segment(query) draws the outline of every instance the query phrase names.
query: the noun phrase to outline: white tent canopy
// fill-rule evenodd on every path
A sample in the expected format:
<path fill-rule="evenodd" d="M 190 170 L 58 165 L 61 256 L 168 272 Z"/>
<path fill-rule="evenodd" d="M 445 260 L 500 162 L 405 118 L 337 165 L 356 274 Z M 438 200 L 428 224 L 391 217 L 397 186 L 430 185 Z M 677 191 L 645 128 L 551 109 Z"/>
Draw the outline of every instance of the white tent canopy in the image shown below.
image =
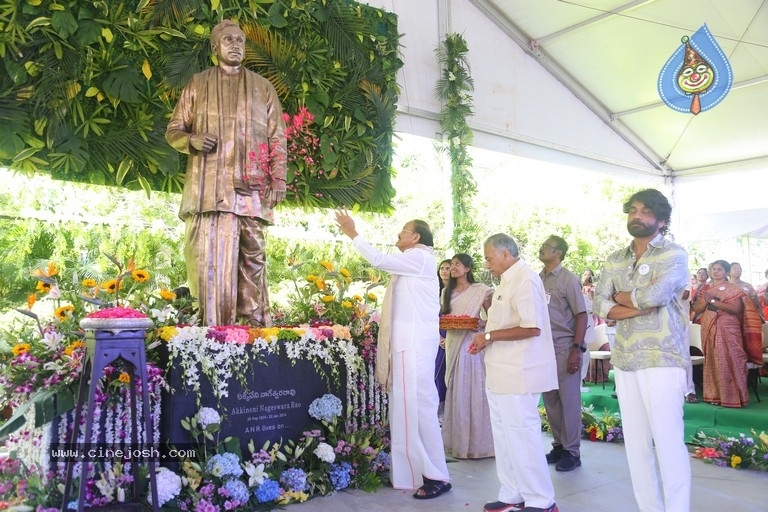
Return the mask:
<path fill-rule="evenodd" d="M 671 188 L 676 211 L 675 238 L 689 241 L 741 235 L 768 236 L 767 202 L 755 191 L 768 187 L 768 110 L 768 5 L 761 0 L 643 1 L 568 2 L 544 0 L 364 0 L 368 4 L 398 14 L 404 65 L 398 78 L 401 89 L 396 130 L 431 138 L 440 138 L 439 114 L 441 106 L 433 91 L 441 72 L 435 54 L 446 33 L 461 33 L 467 41 L 474 86 L 474 115 L 469 121 L 479 148 L 617 175 L 645 175 L 651 187 L 666 185 Z M 681 35 L 690 35 L 705 21 L 733 61 L 735 86 L 722 104 L 697 116 L 675 112 L 661 104 L 655 89 L 658 72 L 679 43 Z M 714 193 L 738 195 L 735 205 L 720 208 L 717 201 L 704 199 Z M 669 164 L 679 162 L 678 170 Z"/>
<path fill-rule="evenodd" d="M 468 121 L 475 134 L 474 146 L 536 159 L 548 159 L 558 163 L 611 172 L 640 172 L 659 174 L 641 155 L 532 58 L 528 55 L 491 20 L 467 0 L 439 1 L 417 0 L 365 0 L 369 4 L 398 14 L 398 28 L 401 34 L 403 67 L 399 79 L 401 90 L 397 130 L 432 138 L 440 136 L 439 115 L 441 106 L 433 91 L 441 72 L 435 53 L 446 33 L 461 33 L 468 42 L 471 73 L 475 85 L 474 104 L 475 115 Z"/>
<path fill-rule="evenodd" d="M 724 174 L 718 173 L 688 178 L 676 184 L 675 191 L 678 214 L 677 221 L 681 229 L 676 229 L 676 240 L 683 242 L 702 240 L 717 240 L 743 236 L 754 238 L 768 238 L 768 206 L 765 171 L 743 171 Z"/>

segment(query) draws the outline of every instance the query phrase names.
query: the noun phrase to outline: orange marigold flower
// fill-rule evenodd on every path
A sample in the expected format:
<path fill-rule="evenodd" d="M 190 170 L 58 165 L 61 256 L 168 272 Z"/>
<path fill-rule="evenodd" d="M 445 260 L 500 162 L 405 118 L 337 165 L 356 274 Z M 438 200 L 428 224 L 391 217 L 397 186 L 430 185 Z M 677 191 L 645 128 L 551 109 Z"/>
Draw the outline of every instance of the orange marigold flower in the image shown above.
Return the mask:
<path fill-rule="evenodd" d="M 36 301 L 36 297 L 37 297 L 36 293 L 30 293 L 27 298 L 27 303 L 28 309 L 32 308 Z"/>
<path fill-rule="evenodd" d="M 91 288 L 96 287 L 97 283 L 95 279 L 87 278 L 88 279 L 84 279 L 81 281 L 81 285 L 86 288 Z"/>
<path fill-rule="evenodd" d="M 334 270 L 334 264 L 328 261 L 324 260 L 319 262 L 319 264 L 325 268 L 328 272 L 333 272 Z"/>
<path fill-rule="evenodd" d="M 54 311 L 55 316 L 59 321 L 63 322 L 72 317 L 72 313 L 73 313 L 75 309 L 73 305 L 66 305 L 58 308 Z"/>
<path fill-rule="evenodd" d="M 148 280 L 150 276 L 148 271 L 142 269 L 132 270 L 131 274 L 134 281 L 141 283 L 146 281 Z"/>
<path fill-rule="evenodd" d="M 168 301 L 172 301 L 176 299 L 176 295 L 173 291 L 164 288 L 160 289 L 159 294 L 161 298 Z"/>
<path fill-rule="evenodd" d="M 11 351 L 15 357 L 25 353 L 29 352 L 31 346 L 27 343 L 20 343 L 12 347 Z"/>
<path fill-rule="evenodd" d="M 122 383 L 130 383 L 130 376 L 125 372 L 121 372 L 118 378 L 118 381 Z"/>

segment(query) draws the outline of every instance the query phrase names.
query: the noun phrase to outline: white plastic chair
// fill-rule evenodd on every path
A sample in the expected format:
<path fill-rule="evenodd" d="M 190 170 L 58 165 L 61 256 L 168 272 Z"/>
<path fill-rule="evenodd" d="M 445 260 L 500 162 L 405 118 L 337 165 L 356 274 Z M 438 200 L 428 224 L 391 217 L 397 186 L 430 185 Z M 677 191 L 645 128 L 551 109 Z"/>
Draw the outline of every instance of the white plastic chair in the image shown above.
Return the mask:
<path fill-rule="evenodd" d="M 765 350 L 768 345 L 768 323 L 764 323 L 766 324 L 762 324 L 762 336 L 763 356 L 763 360 L 764 364 L 768 362 L 768 352 Z"/>
<path fill-rule="evenodd" d="M 609 351 L 599 350 L 599 348 L 606 344 L 611 344 L 606 334 L 606 324 L 601 324 L 595 327 L 595 340 L 588 345 L 589 349 L 590 359 L 595 361 L 596 372 L 595 379 L 596 381 L 599 374 L 602 382 L 602 388 L 605 389 L 605 381 L 607 376 L 604 374 L 603 361 L 611 359 L 611 352 Z"/>
<path fill-rule="evenodd" d="M 694 347 L 703 352 L 702 348 L 701 335 L 701 324 L 689 323 L 689 343 L 690 347 Z M 702 355 L 692 355 L 691 358 L 692 365 L 703 365 L 705 357 Z"/>

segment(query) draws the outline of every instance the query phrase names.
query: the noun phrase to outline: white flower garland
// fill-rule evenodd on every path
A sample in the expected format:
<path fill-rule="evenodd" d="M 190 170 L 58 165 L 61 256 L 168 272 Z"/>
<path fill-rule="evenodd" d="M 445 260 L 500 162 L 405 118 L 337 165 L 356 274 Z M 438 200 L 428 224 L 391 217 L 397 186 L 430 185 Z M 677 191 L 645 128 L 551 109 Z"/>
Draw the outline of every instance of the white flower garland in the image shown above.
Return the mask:
<path fill-rule="evenodd" d="M 349 338 L 325 338 L 319 329 L 304 327 L 289 329 L 298 335 L 298 340 L 282 341 L 278 339 L 280 329 L 269 329 L 264 331 L 271 333 L 264 337 L 257 337 L 252 341 L 252 351 L 247 351 L 245 343 L 222 341 L 216 336 L 210 336 L 210 327 L 187 327 L 179 328 L 177 334 L 168 341 L 170 359 L 178 359 L 182 372 L 182 379 L 185 387 L 196 392 L 197 405 L 201 406 L 200 385 L 201 373 L 209 380 L 214 396 L 218 399 L 229 396 L 229 384 L 234 376 L 242 382 L 250 365 L 256 362 L 261 354 L 280 354 L 282 350 L 291 361 L 310 360 L 316 368 L 325 366 L 335 373 L 340 361 L 347 370 L 350 385 L 355 381 L 363 363 L 347 329 L 334 326 L 334 335 L 345 335 Z"/>

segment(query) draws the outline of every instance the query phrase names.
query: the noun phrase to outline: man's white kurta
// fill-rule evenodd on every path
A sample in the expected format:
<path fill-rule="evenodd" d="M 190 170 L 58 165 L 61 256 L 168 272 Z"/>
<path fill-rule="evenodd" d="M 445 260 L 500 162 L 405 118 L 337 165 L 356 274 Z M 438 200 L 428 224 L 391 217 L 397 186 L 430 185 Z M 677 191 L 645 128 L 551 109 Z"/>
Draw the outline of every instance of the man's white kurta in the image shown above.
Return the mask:
<path fill-rule="evenodd" d="M 392 458 L 391 475 L 393 486 L 398 489 L 415 489 L 422 485 L 423 477 L 444 481 L 450 481 L 437 413 L 439 400 L 434 380 L 434 362 L 439 344 L 439 286 L 436 272 L 437 264 L 430 247 L 418 246 L 397 254 L 382 254 L 359 235 L 352 241 L 360 254 L 373 266 L 398 277 L 392 291 L 392 324 L 391 345 L 392 387 L 390 405 L 390 422 Z"/>

